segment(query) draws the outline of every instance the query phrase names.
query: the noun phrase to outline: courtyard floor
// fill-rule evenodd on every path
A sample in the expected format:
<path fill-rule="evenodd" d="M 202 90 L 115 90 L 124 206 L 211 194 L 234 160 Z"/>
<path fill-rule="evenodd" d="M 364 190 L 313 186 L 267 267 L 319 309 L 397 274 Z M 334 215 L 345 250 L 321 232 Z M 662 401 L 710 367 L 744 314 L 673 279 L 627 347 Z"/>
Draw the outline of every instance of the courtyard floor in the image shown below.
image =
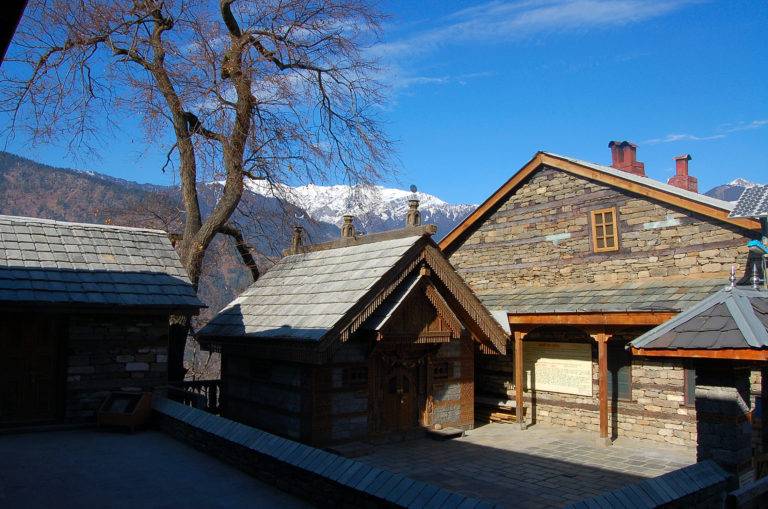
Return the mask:
<path fill-rule="evenodd" d="M 597 445 L 596 434 L 539 424 L 522 431 L 516 424 L 488 424 L 471 431 L 465 437 L 444 441 L 422 438 L 372 447 L 356 459 L 464 494 L 516 508 L 555 508 L 658 475 L 695 463 L 695 450 L 643 441 L 619 439 L 611 446 Z"/>
<path fill-rule="evenodd" d="M 131 434 L 82 430 L 0 435 L 0 507 L 5 509 L 26 508 L 198 508 L 255 508 L 278 507 L 285 509 L 311 507 L 306 503 L 257 480 L 240 471 L 159 432 L 149 431 Z"/>

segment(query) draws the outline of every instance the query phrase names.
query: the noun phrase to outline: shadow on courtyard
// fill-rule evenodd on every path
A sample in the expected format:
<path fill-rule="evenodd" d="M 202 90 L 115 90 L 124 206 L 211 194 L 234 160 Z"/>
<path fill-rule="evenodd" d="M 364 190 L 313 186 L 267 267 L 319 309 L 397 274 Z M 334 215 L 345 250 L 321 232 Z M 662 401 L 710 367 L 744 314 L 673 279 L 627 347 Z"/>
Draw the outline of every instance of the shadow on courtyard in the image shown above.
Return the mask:
<path fill-rule="evenodd" d="M 661 447 L 650 447 L 633 443 L 628 445 L 600 446 L 583 432 L 575 436 L 564 431 L 535 426 L 523 432 L 515 425 L 495 424 L 477 427 L 468 437 L 446 441 L 439 441 L 423 438 L 373 447 L 368 454 L 355 459 L 383 468 L 399 472 L 419 480 L 436 484 L 450 490 L 510 507 L 559 507 L 686 466 L 696 460 Z"/>

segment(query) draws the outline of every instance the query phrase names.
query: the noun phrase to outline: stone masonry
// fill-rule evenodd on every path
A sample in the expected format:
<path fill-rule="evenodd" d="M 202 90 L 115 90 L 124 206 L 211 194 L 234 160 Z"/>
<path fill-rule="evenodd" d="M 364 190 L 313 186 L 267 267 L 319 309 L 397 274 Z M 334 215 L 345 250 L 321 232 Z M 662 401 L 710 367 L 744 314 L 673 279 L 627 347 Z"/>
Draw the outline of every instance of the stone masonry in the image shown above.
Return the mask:
<path fill-rule="evenodd" d="M 92 314 L 88 315 L 70 315 L 68 327 L 66 397 L 65 417 L 67 421 L 81 421 L 93 419 L 96 410 L 110 391 L 129 389 L 150 390 L 168 383 L 167 370 L 168 316 Z"/>
<path fill-rule="evenodd" d="M 721 277 L 726 282 L 732 264 L 736 264 L 739 275 L 743 274 L 747 257 L 746 240 L 750 238 L 750 233 L 737 227 L 685 211 L 554 169 L 546 168 L 537 172 L 480 225 L 451 255 L 450 261 L 471 287 L 480 295 L 518 286 L 551 286 L 598 282 L 620 282 L 669 277 Z M 617 207 L 620 247 L 619 251 L 595 254 L 591 248 L 590 210 Z"/>
<path fill-rule="evenodd" d="M 643 358 L 633 358 L 631 370 L 631 398 L 627 400 L 609 398 L 609 432 L 611 436 L 652 440 L 656 442 L 695 447 L 697 438 L 695 408 L 684 400 L 684 366 L 678 361 L 661 361 Z M 592 350 L 592 396 L 586 396 L 540 391 L 524 393 L 526 407 L 530 413 L 527 418 L 529 422 L 559 425 L 575 430 L 588 430 L 597 432 L 599 428 L 598 396 L 599 392 L 597 349 L 594 344 Z M 508 356 L 479 356 L 478 391 L 488 394 L 493 394 L 514 401 L 513 351 L 511 347 Z M 616 341 L 625 341 L 626 337 L 617 337 Z"/>

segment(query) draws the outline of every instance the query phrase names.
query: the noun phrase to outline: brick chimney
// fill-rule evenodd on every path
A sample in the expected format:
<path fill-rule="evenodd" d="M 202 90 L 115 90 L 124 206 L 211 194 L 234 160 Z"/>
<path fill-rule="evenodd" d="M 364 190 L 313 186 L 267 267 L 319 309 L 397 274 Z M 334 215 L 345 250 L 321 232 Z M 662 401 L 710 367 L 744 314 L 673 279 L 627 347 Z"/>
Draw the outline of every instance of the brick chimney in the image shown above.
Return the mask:
<path fill-rule="evenodd" d="M 637 161 L 636 156 L 637 145 L 626 141 L 611 141 L 608 146 L 611 150 L 612 158 L 612 162 L 611 166 L 617 169 L 641 176 L 645 176 L 644 167 L 644 163 Z"/>
<path fill-rule="evenodd" d="M 676 175 L 672 177 L 668 180 L 668 184 L 683 189 L 694 192 L 698 192 L 698 187 L 697 178 L 689 175 L 688 170 L 688 162 L 693 158 L 688 154 L 687 154 L 674 157 L 676 164 Z"/>

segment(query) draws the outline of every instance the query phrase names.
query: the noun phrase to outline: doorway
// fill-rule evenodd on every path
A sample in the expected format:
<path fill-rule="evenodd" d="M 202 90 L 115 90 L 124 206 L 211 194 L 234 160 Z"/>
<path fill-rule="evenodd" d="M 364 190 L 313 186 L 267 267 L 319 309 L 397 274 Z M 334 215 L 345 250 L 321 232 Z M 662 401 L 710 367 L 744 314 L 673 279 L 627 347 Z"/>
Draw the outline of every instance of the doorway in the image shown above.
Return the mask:
<path fill-rule="evenodd" d="M 417 399 L 417 374 L 415 369 L 398 366 L 388 373 L 384 380 L 383 415 L 383 426 L 385 432 L 398 432 L 410 430 L 418 426 Z"/>
<path fill-rule="evenodd" d="M 24 424 L 48 422 L 56 419 L 60 413 L 60 356 L 59 330 L 54 320 L 46 320 L 38 315 L 14 313 L 0 315 L 0 424 Z"/>

